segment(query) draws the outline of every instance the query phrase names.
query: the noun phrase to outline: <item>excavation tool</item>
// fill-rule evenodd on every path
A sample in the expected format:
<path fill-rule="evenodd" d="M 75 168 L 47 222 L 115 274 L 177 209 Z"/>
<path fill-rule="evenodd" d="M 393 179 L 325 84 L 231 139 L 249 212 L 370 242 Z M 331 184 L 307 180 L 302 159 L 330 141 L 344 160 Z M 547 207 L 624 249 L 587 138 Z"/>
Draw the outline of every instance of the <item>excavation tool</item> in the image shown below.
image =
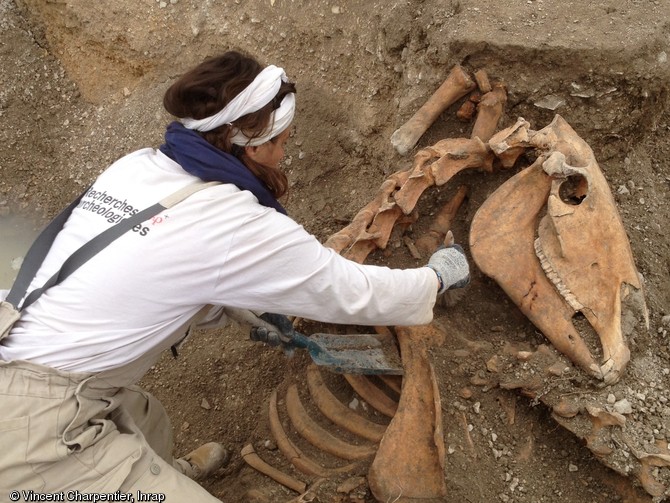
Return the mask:
<path fill-rule="evenodd" d="M 314 363 L 335 372 L 345 374 L 388 375 L 400 375 L 404 373 L 398 348 L 394 336 L 387 334 L 339 334 L 317 333 L 307 336 L 296 331 L 291 321 L 285 316 L 272 313 L 264 313 L 259 315 L 247 310 L 226 308 L 226 311 L 233 320 L 251 326 L 250 336 L 251 340 L 282 348 L 288 355 L 297 349 L 306 349 Z"/>

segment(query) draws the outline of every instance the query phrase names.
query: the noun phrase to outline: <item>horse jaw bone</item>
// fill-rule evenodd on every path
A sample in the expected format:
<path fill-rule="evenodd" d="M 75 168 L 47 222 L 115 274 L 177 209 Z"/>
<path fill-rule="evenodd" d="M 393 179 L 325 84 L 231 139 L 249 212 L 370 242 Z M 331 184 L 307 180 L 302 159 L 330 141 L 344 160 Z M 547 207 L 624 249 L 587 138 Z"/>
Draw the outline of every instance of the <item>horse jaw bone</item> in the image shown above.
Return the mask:
<path fill-rule="evenodd" d="M 648 330 L 648 316 L 639 275 L 635 267 L 632 252 L 623 225 L 607 183 L 590 148 L 559 115 L 553 122 L 530 141 L 546 148 L 548 138 L 553 150 L 542 165 L 543 169 L 552 179 L 551 189 L 547 202 L 547 212 L 539 224 L 536 251 L 548 276 L 555 273 L 555 285 L 574 310 L 582 313 L 599 336 L 603 352 L 601 371 L 606 384 L 618 381 L 631 355 L 625 342 L 622 326 L 622 304 L 637 309 L 636 318 L 643 319 Z"/>
<path fill-rule="evenodd" d="M 483 272 L 496 280 L 522 311 L 545 335 L 557 349 L 592 375 L 611 385 L 620 378 L 630 354 L 624 340 L 622 326 L 622 305 L 649 324 L 640 282 L 623 226 L 607 184 L 589 147 L 559 115 L 550 125 L 538 132 L 530 131 L 528 123 L 521 120 L 506 133 L 523 138 L 516 143 L 536 148 L 541 155 L 534 164 L 507 181 L 481 206 L 472 222 L 470 239 L 473 258 Z M 603 363 L 598 365 L 574 325 L 573 318 L 578 311 L 584 315 L 599 337 L 603 351 Z M 574 205 L 563 200 L 575 195 Z"/>

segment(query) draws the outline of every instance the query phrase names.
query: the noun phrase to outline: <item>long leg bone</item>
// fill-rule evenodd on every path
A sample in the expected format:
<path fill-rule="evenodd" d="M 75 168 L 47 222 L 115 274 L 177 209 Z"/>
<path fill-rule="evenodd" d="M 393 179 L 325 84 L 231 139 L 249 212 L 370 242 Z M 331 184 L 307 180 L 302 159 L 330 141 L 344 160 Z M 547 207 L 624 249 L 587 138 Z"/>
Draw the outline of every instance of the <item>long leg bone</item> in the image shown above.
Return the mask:
<path fill-rule="evenodd" d="M 433 368 L 428 359 L 427 346 L 440 340 L 443 335 L 433 326 L 396 327 L 405 369 L 398 411 L 390 423 L 368 474 L 370 489 L 378 501 L 390 501 L 405 502 L 417 499 L 442 501 L 446 493 L 444 470 L 445 457 L 439 392 Z"/>
<path fill-rule="evenodd" d="M 394 132 L 391 138 L 391 143 L 400 155 L 405 155 L 411 151 L 419 139 L 443 111 L 474 88 L 475 83 L 461 66 L 455 65 L 447 78 L 422 107 L 402 126 Z"/>

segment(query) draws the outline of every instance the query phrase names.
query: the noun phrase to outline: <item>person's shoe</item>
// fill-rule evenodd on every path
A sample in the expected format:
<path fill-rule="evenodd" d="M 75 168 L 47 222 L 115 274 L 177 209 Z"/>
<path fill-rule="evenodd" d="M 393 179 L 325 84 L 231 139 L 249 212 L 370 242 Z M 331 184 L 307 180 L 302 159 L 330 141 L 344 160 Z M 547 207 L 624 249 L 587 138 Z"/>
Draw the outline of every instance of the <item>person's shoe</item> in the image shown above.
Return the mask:
<path fill-rule="evenodd" d="M 230 453 L 220 444 L 215 442 L 211 442 L 201 446 L 184 456 L 174 460 L 173 465 L 177 470 L 190 478 L 194 480 L 203 480 L 228 463 L 230 458 Z"/>

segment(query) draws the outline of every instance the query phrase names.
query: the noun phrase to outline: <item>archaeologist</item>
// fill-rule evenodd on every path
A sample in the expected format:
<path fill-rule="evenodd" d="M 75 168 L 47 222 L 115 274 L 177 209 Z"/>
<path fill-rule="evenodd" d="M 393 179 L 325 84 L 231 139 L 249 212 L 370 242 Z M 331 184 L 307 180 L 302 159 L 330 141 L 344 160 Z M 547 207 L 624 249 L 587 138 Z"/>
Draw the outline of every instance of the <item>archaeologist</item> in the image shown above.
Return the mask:
<path fill-rule="evenodd" d="M 168 125 L 162 147 L 141 149 L 116 161 L 93 182 L 59 233 L 27 292 L 43 285 L 74 251 L 103 231 L 189 185 L 210 181 L 221 182 L 207 187 L 137 225 L 107 245 L 63 281 L 48 289 L 26 309 L 0 345 L 0 499 L 4 501 L 10 491 L 106 493 L 162 493 L 171 501 L 218 501 L 195 482 L 213 473 L 227 462 L 229 455 L 220 443 L 208 443 L 182 458 L 173 461 L 171 428 L 165 410 L 155 398 L 135 385 L 163 351 L 178 343 L 196 318 L 202 326 L 223 326 L 226 322 L 226 307 L 299 316 L 324 322 L 371 325 L 413 325 L 430 323 L 437 293 L 468 283 L 469 267 L 459 246 L 437 250 L 426 267 L 402 270 L 354 263 L 325 247 L 288 216 L 278 200 L 287 190 L 287 178 L 279 168 L 295 111 L 295 88 L 278 66 L 261 66 L 255 59 L 234 51 L 205 60 L 176 81 L 166 92 L 163 106 L 178 120 Z"/>

